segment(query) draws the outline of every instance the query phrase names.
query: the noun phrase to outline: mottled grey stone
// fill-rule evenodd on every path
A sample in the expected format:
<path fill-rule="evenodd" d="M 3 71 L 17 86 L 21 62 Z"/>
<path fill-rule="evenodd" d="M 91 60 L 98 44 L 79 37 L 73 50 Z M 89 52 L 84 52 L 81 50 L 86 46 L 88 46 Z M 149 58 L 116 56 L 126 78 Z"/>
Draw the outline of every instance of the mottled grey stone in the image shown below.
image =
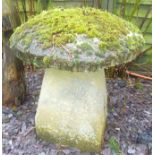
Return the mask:
<path fill-rule="evenodd" d="M 69 149 L 65 149 L 65 150 L 62 151 L 67 155 L 71 152 Z"/>
<path fill-rule="evenodd" d="M 104 155 L 112 155 L 111 149 L 109 148 L 105 148 L 102 152 L 101 154 Z"/>
<path fill-rule="evenodd" d="M 141 144 L 137 144 L 136 147 L 136 151 L 135 155 L 148 155 L 148 149 L 146 145 Z"/>
<path fill-rule="evenodd" d="M 10 121 L 10 117 L 9 119 L 8 115 L 4 115 L 3 113 L 2 118 L 2 122 L 5 123 L 9 123 Z"/>
<path fill-rule="evenodd" d="M 134 145 L 130 145 L 129 147 L 128 145 L 128 155 L 135 155 L 136 150 Z"/>
<path fill-rule="evenodd" d="M 53 150 L 53 148 L 50 152 L 50 155 L 57 155 L 57 150 Z"/>

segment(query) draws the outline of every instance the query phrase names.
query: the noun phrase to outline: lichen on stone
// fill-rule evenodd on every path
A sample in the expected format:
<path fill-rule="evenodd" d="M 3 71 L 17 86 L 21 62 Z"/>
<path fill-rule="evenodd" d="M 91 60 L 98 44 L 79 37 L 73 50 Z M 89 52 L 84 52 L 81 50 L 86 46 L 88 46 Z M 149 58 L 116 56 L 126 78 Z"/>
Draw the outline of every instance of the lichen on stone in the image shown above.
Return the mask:
<path fill-rule="evenodd" d="M 56 8 L 48 11 L 44 11 L 40 14 L 30 19 L 15 30 L 14 34 L 11 36 L 10 41 L 11 47 L 20 50 L 19 47 L 23 46 L 23 49 L 28 53 L 32 53 L 35 57 L 39 55 L 46 56 L 50 56 L 52 61 L 52 59 L 56 58 L 58 64 L 63 66 L 62 62 L 66 62 L 69 64 L 73 64 L 75 58 L 81 65 L 84 60 L 87 66 L 92 61 L 96 66 L 96 62 L 105 62 L 107 64 L 105 56 L 109 51 L 120 53 L 124 53 L 127 47 L 131 52 L 139 51 L 140 54 L 144 40 L 138 28 L 129 22 L 122 19 L 108 12 L 93 8 L 72 8 L 68 9 Z M 96 38 L 99 40 L 96 42 L 92 41 Z M 38 43 L 34 46 L 34 42 Z M 80 38 L 79 36 L 85 36 Z M 71 43 L 71 46 L 67 46 Z M 50 53 L 47 55 L 44 53 Z M 109 61 L 109 67 L 111 64 Z M 51 66 L 53 65 L 51 61 Z M 127 62 L 128 60 L 123 61 Z M 104 63 L 99 64 L 103 64 L 104 68 Z M 118 62 L 115 63 L 118 64 Z"/>

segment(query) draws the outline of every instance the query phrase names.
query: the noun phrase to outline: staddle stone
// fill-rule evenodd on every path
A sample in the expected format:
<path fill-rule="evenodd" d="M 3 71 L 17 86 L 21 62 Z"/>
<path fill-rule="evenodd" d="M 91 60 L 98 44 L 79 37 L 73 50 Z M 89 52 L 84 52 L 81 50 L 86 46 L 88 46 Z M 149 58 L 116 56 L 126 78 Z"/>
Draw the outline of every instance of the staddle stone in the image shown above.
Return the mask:
<path fill-rule="evenodd" d="M 32 63 L 38 68 L 46 68 L 42 86 L 35 120 L 37 136 L 56 144 L 76 147 L 83 151 L 98 152 L 101 150 L 104 137 L 104 132 L 106 124 L 107 110 L 107 95 L 104 72 L 104 69 L 109 67 L 127 63 L 135 59 L 142 51 L 144 39 L 138 28 L 129 22 L 107 12 L 92 8 L 74 8 L 68 9 L 56 8 L 51 10 L 42 12 L 42 13 L 29 20 L 18 28 L 16 30 L 10 39 L 11 47 L 15 49 L 15 54 L 26 63 Z"/>

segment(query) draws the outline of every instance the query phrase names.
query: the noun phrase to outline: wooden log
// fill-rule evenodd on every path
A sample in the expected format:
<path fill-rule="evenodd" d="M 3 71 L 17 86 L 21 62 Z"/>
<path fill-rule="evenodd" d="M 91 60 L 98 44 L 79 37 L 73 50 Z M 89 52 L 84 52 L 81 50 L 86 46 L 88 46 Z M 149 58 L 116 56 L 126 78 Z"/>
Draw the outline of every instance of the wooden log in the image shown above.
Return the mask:
<path fill-rule="evenodd" d="M 2 97 L 3 105 L 11 106 L 14 105 L 18 105 L 22 103 L 24 99 L 26 91 L 26 88 L 24 78 L 24 67 L 21 61 L 15 57 L 13 53 L 9 47 L 8 38 L 9 37 L 11 32 L 5 32 L 5 40 L 3 43 L 2 49 L 3 49 L 2 67 L 3 69 L 2 74 L 3 72 L 2 81 Z"/>

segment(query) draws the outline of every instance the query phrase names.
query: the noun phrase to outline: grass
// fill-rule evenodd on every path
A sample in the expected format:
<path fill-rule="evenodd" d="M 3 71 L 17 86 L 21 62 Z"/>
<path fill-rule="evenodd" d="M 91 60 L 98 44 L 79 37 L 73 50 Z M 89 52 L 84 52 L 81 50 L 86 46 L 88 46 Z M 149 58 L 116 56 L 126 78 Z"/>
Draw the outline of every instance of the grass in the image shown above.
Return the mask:
<path fill-rule="evenodd" d="M 124 154 L 120 148 L 119 144 L 118 143 L 118 142 L 115 137 L 111 137 L 109 140 L 108 144 L 111 150 L 117 155 L 124 155 Z"/>
<path fill-rule="evenodd" d="M 134 84 L 134 88 L 139 90 L 143 90 L 143 88 L 144 88 L 142 83 L 140 81 L 136 81 L 135 86 Z"/>

